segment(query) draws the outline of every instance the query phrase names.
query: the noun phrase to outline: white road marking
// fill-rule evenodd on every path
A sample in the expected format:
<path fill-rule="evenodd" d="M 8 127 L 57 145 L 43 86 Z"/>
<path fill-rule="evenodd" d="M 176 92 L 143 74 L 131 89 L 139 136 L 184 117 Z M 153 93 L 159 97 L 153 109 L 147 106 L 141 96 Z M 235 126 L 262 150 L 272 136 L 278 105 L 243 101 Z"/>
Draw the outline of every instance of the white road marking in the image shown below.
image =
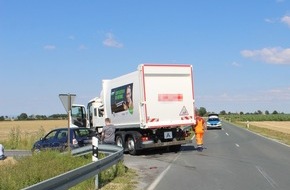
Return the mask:
<path fill-rule="evenodd" d="M 262 167 L 258 166 L 256 166 L 256 168 L 262 175 L 267 181 L 274 189 L 277 189 L 278 186 L 276 182 L 264 171 Z"/>
<path fill-rule="evenodd" d="M 240 147 L 240 145 L 238 144 L 234 144 L 238 147 Z"/>
<path fill-rule="evenodd" d="M 228 135 L 230 134 L 226 133 L 227 136 L 230 136 Z"/>
<path fill-rule="evenodd" d="M 176 157 L 167 167 L 153 182 L 147 189 L 148 190 L 154 190 L 159 183 L 171 167 L 172 166 L 172 162 L 173 164 L 181 154 L 180 152 Z"/>
<path fill-rule="evenodd" d="M 195 135 L 195 133 L 191 139 L 192 141 L 194 139 Z"/>

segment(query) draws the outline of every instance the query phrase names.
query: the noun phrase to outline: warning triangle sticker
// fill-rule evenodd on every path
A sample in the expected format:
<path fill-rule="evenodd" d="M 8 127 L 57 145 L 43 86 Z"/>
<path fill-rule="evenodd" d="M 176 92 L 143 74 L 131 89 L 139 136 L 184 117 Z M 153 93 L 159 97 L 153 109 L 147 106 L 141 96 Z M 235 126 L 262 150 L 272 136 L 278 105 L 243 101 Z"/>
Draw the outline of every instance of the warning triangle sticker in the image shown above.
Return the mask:
<path fill-rule="evenodd" d="M 180 116 L 182 116 L 189 115 L 189 114 L 185 106 L 184 105 L 179 115 Z"/>

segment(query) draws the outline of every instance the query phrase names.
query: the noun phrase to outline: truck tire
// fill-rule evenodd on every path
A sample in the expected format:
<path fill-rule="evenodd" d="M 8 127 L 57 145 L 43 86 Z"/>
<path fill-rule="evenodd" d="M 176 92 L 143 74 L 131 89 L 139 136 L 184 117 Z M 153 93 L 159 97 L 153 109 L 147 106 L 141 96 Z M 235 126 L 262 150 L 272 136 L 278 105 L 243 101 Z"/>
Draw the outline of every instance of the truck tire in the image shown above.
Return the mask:
<path fill-rule="evenodd" d="M 116 137 L 116 145 L 121 147 L 124 148 L 123 145 L 123 140 L 122 136 L 118 135 Z"/>
<path fill-rule="evenodd" d="M 129 138 L 128 136 L 127 142 L 127 146 L 129 153 L 129 154 L 133 155 L 137 155 L 137 152 L 135 142 L 133 137 L 131 135 Z"/>
<path fill-rule="evenodd" d="M 175 152 L 176 153 L 180 151 L 181 149 L 181 145 L 173 145 L 175 146 L 170 146 L 169 149 L 171 152 Z"/>

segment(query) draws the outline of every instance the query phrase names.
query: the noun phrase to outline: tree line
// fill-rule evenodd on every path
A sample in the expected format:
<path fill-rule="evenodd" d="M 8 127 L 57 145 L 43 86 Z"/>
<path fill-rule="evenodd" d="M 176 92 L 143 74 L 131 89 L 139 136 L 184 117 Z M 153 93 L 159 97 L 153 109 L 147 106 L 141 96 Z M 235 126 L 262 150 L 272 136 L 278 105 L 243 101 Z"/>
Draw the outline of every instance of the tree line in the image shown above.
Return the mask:
<path fill-rule="evenodd" d="M 223 110 L 216 114 L 223 115 L 271 115 L 284 114 L 283 112 L 279 112 L 275 110 L 271 113 L 267 110 L 264 112 L 260 110 L 258 110 L 254 112 L 245 112 L 247 113 L 241 112 L 243 111 L 237 113 L 227 112 L 224 110 Z M 200 116 L 206 116 L 211 113 L 213 112 L 208 112 L 205 107 L 201 107 L 197 109 L 197 114 Z"/>
<path fill-rule="evenodd" d="M 26 113 L 21 113 L 21 114 L 15 117 L 1 116 L 0 117 L 0 121 L 15 120 L 22 120 L 20 121 L 27 120 L 56 120 L 67 119 L 67 114 L 53 114 L 48 116 L 46 115 L 29 115 Z"/>

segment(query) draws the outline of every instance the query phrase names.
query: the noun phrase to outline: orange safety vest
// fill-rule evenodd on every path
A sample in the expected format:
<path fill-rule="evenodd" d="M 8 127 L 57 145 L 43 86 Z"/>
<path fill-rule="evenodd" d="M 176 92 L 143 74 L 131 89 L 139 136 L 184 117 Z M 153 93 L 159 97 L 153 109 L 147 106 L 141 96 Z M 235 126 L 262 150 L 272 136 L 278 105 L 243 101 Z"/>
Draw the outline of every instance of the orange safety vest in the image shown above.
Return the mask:
<path fill-rule="evenodd" d="M 204 120 L 200 117 L 197 117 L 196 125 L 195 129 L 195 133 L 203 133 L 204 131 L 204 122 L 205 124 Z"/>

